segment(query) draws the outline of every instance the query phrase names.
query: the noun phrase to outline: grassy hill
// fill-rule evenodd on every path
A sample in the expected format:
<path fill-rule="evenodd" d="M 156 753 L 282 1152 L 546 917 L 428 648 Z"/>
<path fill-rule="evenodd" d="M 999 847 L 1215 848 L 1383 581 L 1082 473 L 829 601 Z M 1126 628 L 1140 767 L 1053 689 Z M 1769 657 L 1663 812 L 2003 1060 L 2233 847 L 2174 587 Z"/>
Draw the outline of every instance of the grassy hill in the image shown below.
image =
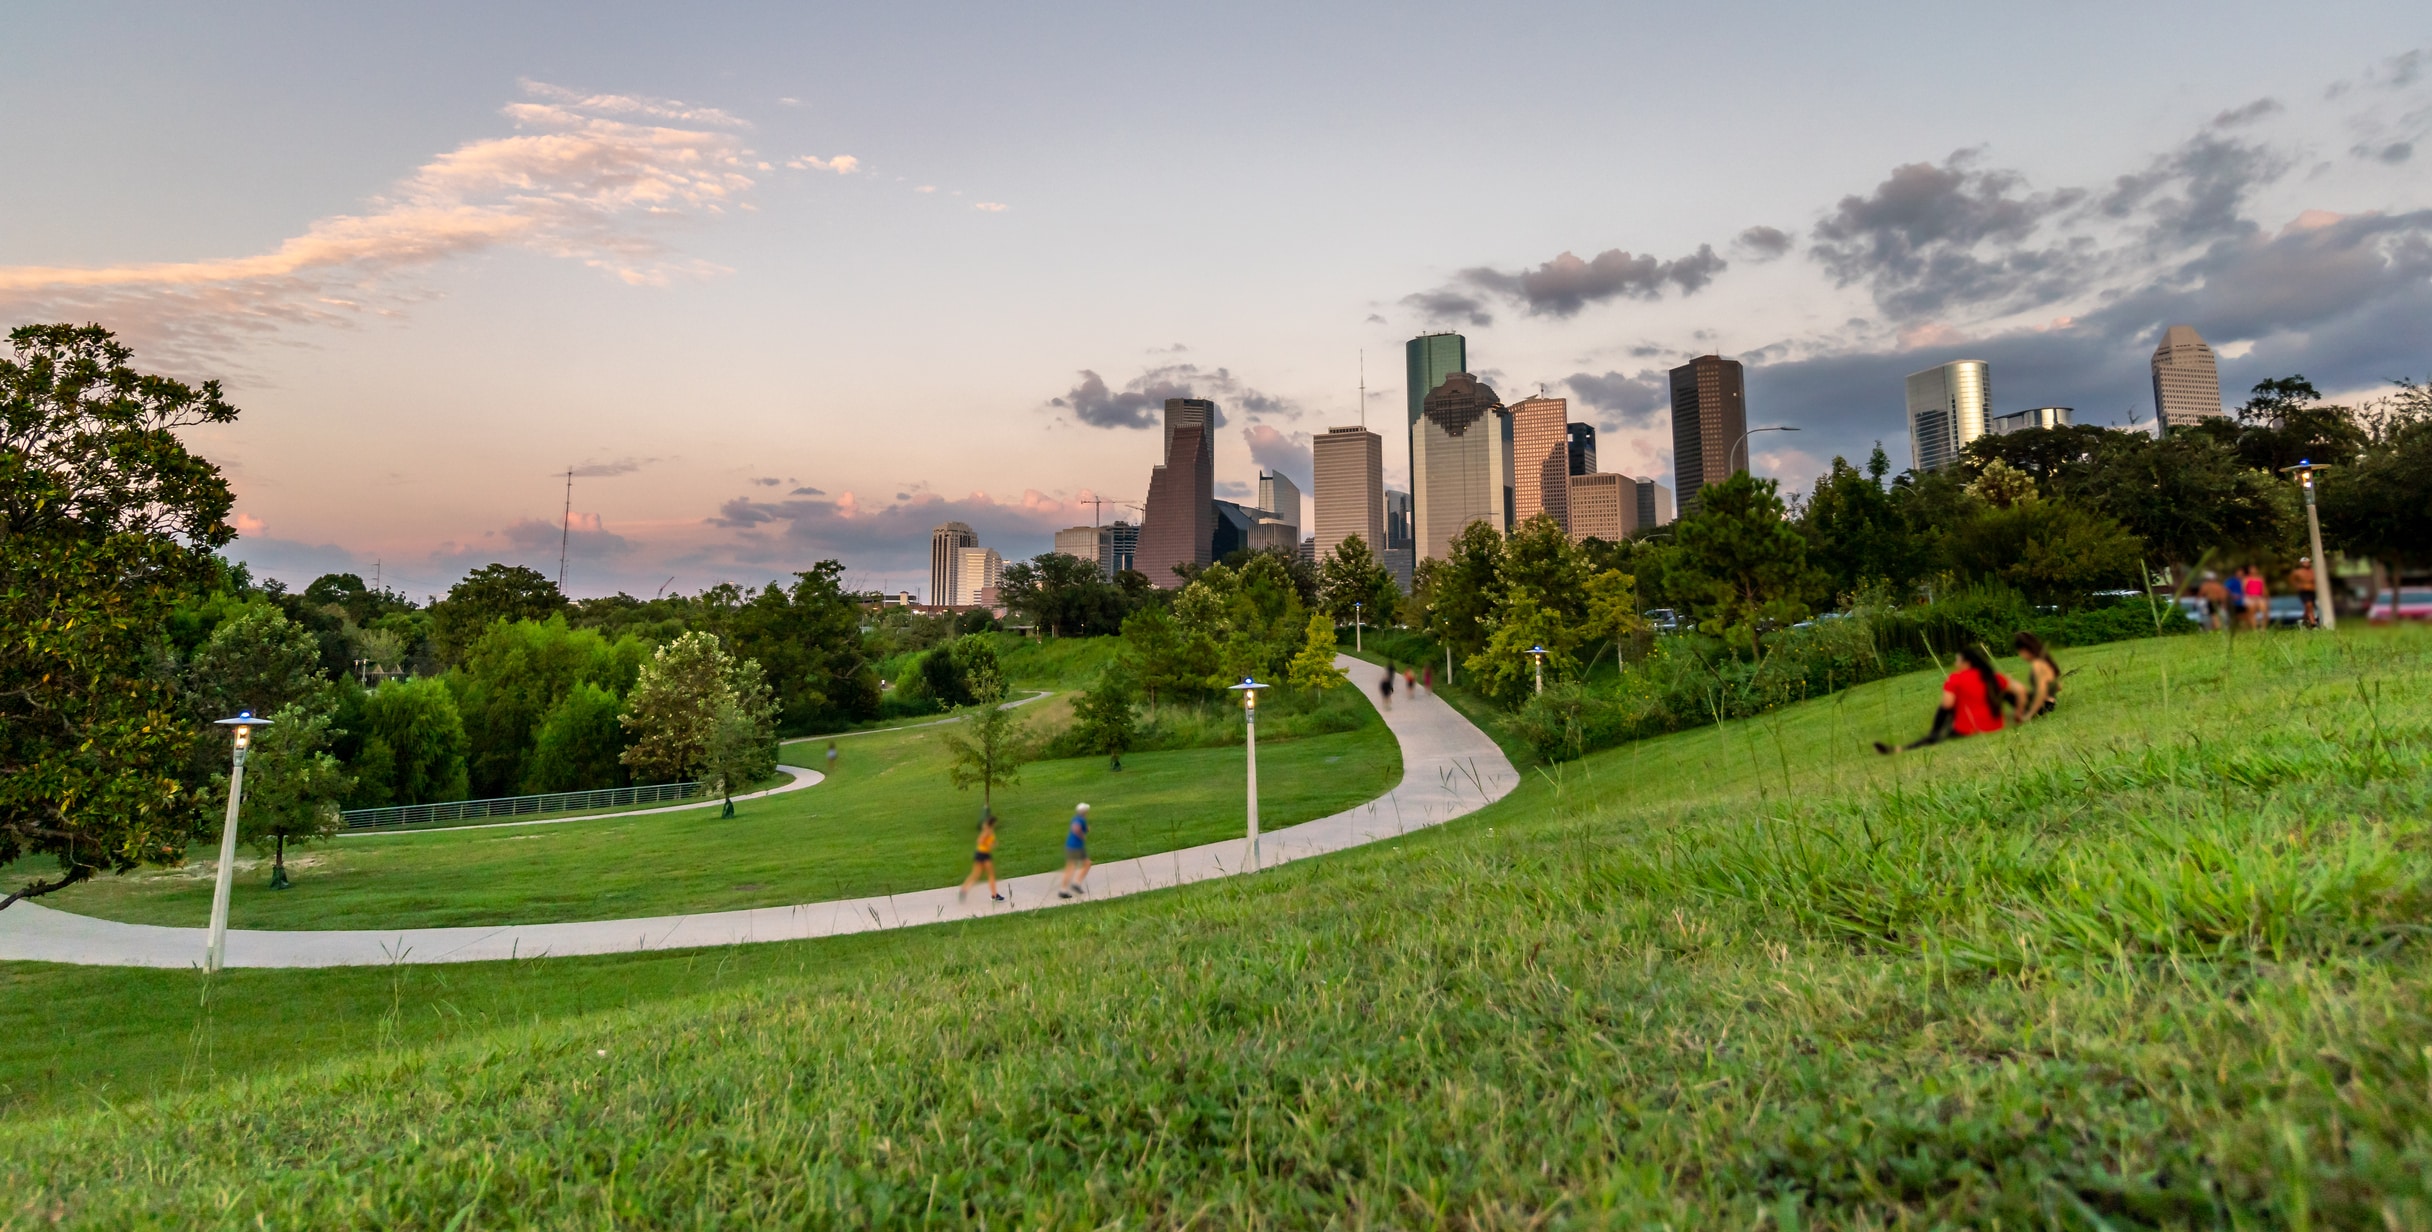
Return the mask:
<path fill-rule="evenodd" d="M 1767 716 L 1626 747 L 1533 775 L 1509 800 L 1437 832 L 1249 878 L 1027 917 L 797 945 L 454 968 L 225 974 L 207 989 L 192 974 L 0 966 L 0 1216 L 35 1221 L 404 1226 L 667 1224 L 1309 1225 L 2432 1226 L 2432 966 L 2432 633 L 2408 631 L 2130 642 L 2074 653 L 2062 711 L 2025 730 L 1882 760 L 1862 743 L 1921 730 L 1937 681 L 1904 676 Z"/>

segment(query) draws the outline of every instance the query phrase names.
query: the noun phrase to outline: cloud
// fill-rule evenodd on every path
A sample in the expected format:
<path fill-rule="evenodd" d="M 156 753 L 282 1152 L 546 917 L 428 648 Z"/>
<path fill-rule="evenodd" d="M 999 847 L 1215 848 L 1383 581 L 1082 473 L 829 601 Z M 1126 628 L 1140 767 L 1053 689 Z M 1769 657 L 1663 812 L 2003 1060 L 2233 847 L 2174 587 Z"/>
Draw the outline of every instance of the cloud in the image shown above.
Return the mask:
<path fill-rule="evenodd" d="M 821 496 L 825 495 L 824 491 L 816 487 L 802 486 L 791 489 L 789 494 L 796 496 Z"/>
<path fill-rule="evenodd" d="M 587 464 L 573 468 L 573 475 L 578 478 L 593 477 L 610 477 L 633 473 L 659 459 L 653 458 L 634 459 L 629 457 L 608 462 Z"/>
<path fill-rule="evenodd" d="M 1702 289 L 1729 264 L 1705 244 L 1694 253 L 1668 261 L 1611 248 L 1588 260 L 1566 250 L 1534 269 L 1511 274 L 1483 266 L 1462 270 L 1459 281 L 1503 296 L 1522 306 L 1530 315 L 1573 316 L 1589 304 L 1616 298 L 1658 300 L 1668 285 L 1687 295 Z"/>
<path fill-rule="evenodd" d="M 749 481 L 756 486 L 773 487 L 782 486 L 788 481 L 775 477 L 755 477 Z"/>
<path fill-rule="evenodd" d="M 736 564 L 764 564 L 800 569 L 799 561 L 828 557 L 908 578 L 925 569 L 931 530 L 945 521 L 962 521 L 974 527 L 983 545 L 996 548 L 1010 561 L 1048 550 L 1055 529 L 1090 522 L 1092 493 L 1083 490 L 1069 499 L 1031 489 L 1004 501 L 976 491 L 956 500 L 921 491 L 883 504 L 864 501 L 848 490 L 833 499 L 728 500 L 704 523 L 734 533 L 713 558 Z"/>
<path fill-rule="evenodd" d="M 788 161 L 786 165 L 793 169 L 831 172 L 840 175 L 852 175 L 860 166 L 860 160 L 848 154 L 825 159 L 810 155 L 803 155 Z"/>
<path fill-rule="evenodd" d="M 569 558 L 598 559 L 623 555 L 633 550 L 632 541 L 605 528 L 600 514 L 575 511 L 568 516 L 563 532 Z M 539 552 L 553 553 L 560 543 L 561 525 L 527 517 L 498 532 L 506 542 L 526 553 Z"/>
<path fill-rule="evenodd" d="M 0 267 L 0 312 L 15 319 L 95 319 L 111 323 L 154 348 L 190 356 L 236 336 L 303 324 L 343 323 L 409 298 L 397 280 L 409 270 L 492 249 L 515 248 L 587 264 L 631 285 L 715 272 L 716 267 L 671 257 L 658 235 L 671 222 L 717 215 L 738 204 L 753 184 L 734 118 L 714 109 L 625 95 L 584 95 L 540 83 L 526 83 L 527 99 L 502 109 L 519 133 L 468 142 L 420 167 L 358 213 L 323 217 L 267 252 L 237 257 L 85 267 Z"/>
<path fill-rule="evenodd" d="M 1758 225 L 1744 229 L 1734 240 L 1734 248 L 1745 258 L 1755 262 L 1769 261 L 1785 255 L 1794 244 L 1794 239 L 1788 232 L 1770 226 Z"/>
<path fill-rule="evenodd" d="M 2024 294 L 2049 293 L 2076 281 L 2075 245 L 2034 246 L 2030 242 L 2047 219 L 2082 202 L 2087 194 L 2075 189 L 2041 194 L 2023 192 L 2024 177 L 2015 172 L 1978 168 L 1978 152 L 1963 149 L 1939 165 L 1920 162 L 1897 167 L 1870 194 L 1845 196 L 1813 230 L 1810 254 L 1840 286 L 1866 283 L 1880 308 L 1902 318 L 1937 312 L 1952 302 L 1984 303 Z"/>
<path fill-rule="evenodd" d="M 2408 161 L 2414 153 L 2414 144 L 2408 141 L 2397 141 L 2376 145 L 2359 144 L 2350 150 L 2355 156 L 2391 165 L 2396 165 Z"/>
<path fill-rule="evenodd" d="M 2269 97 L 2263 97 L 2239 107 L 2222 111 L 2212 119 L 2211 126 L 2215 128 L 2228 128 L 2246 125 L 2286 110 L 2279 102 Z"/>
<path fill-rule="evenodd" d="M 1605 413 L 1609 426 L 1619 429 L 1641 428 L 1654 424 L 1658 412 L 1669 409 L 1670 387 L 1668 374 L 1654 369 L 1642 369 L 1633 376 L 1612 370 L 1602 374 L 1574 373 L 1563 382 L 1584 406 Z"/>
<path fill-rule="evenodd" d="M 1304 492 L 1312 491 L 1313 461 L 1309 434 L 1305 432 L 1285 433 L 1265 423 L 1245 425 L 1243 433 L 1251 458 L 1260 469 L 1285 474 Z"/>
<path fill-rule="evenodd" d="M 983 201 L 975 203 L 974 208 L 979 211 L 995 213 L 1004 211 L 1009 208 L 1005 203 Z"/>
<path fill-rule="evenodd" d="M 1483 328 L 1492 324 L 1493 319 L 1482 300 L 1473 295 L 1447 288 L 1415 293 L 1404 297 L 1402 303 L 1411 308 L 1429 325 L 1457 324 Z"/>
<path fill-rule="evenodd" d="M 1211 399 L 1217 403 L 1215 427 L 1227 425 L 1226 408 L 1256 414 L 1295 418 L 1300 410 L 1290 402 L 1247 385 L 1223 367 L 1205 369 L 1195 364 L 1181 363 L 1152 367 L 1113 390 L 1095 370 L 1079 370 L 1079 381 L 1063 395 L 1050 399 L 1048 405 L 1069 411 L 1079 422 L 1098 427 L 1161 428 L 1164 403 L 1168 398 L 1194 397 Z"/>

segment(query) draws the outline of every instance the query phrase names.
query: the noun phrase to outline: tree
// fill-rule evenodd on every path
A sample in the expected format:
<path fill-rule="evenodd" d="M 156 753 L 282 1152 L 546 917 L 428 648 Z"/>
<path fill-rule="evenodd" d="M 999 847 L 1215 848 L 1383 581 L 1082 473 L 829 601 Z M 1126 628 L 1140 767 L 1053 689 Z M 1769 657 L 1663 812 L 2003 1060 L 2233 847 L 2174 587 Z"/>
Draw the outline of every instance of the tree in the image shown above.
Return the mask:
<path fill-rule="evenodd" d="M 1968 488 L 1970 494 L 1994 509 L 2003 510 L 2038 501 L 2040 494 L 2035 479 L 2025 471 L 2011 466 L 1999 458 L 1992 458 L 1980 469 Z"/>
<path fill-rule="evenodd" d="M 842 586 L 843 565 L 830 559 L 796 574 L 793 586 L 782 590 L 772 583 L 746 601 L 724 609 L 704 623 L 735 656 L 760 662 L 781 707 L 779 719 L 783 729 L 799 732 L 817 731 L 820 724 L 846 724 L 876 717 L 880 698 L 877 674 L 861 630 L 862 610 Z"/>
<path fill-rule="evenodd" d="M 1585 587 L 1590 574 L 1589 562 L 1558 521 L 1542 512 L 1522 522 L 1505 541 L 1497 581 L 1504 603 L 1525 596 L 1566 623 L 1575 624 L 1585 619 Z"/>
<path fill-rule="evenodd" d="M 2082 497 L 2127 528 L 2155 557 L 2179 569 L 2191 565 L 2211 550 L 2246 552 L 2293 543 L 2297 512 L 2270 478 L 2241 464 L 2231 448 L 2211 434 L 2177 429 L 2160 441 L 2118 432 L 2087 468 L 2081 481 L 2063 487 L 2063 495 Z"/>
<path fill-rule="evenodd" d="M 542 620 L 497 621 L 484 630 L 464 653 L 459 666 L 445 676 L 463 721 L 469 744 L 471 791 L 484 797 L 508 795 L 526 789 L 539 728 L 552 710 L 580 684 L 593 684 L 620 695 L 631 689 L 649 652 L 637 638 L 625 637 L 612 643 L 592 630 L 571 628 L 561 614 Z"/>
<path fill-rule="evenodd" d="M 1238 568 L 1219 563 L 1200 572 L 1174 600 L 1173 616 L 1194 651 L 1193 663 L 1213 668 L 1193 682 L 1204 689 L 1219 690 L 1246 676 L 1273 676 L 1282 672 L 1300 641 L 1307 614 L 1293 576 L 1273 554 L 1254 553 Z"/>
<path fill-rule="evenodd" d="M 975 786 L 982 788 L 984 809 L 992 808 L 993 787 L 1016 785 L 1020 770 L 1030 753 L 1026 730 L 1012 711 L 991 703 L 972 712 L 965 721 L 945 730 L 940 738 L 950 758 L 949 779 L 959 791 Z"/>
<path fill-rule="evenodd" d="M 1121 755 L 1132 747 L 1137 736 L 1135 713 L 1137 698 L 1129 674 L 1117 666 L 1111 666 L 1101 672 L 1095 686 L 1074 703 L 1076 741 L 1084 751 L 1109 756 L 1110 770 L 1121 771 Z"/>
<path fill-rule="evenodd" d="M 743 659 L 735 663 L 728 677 L 728 696 L 721 700 L 712 722 L 705 758 L 705 770 L 714 777 L 724 798 L 723 816 L 734 816 L 732 793 L 738 784 L 748 785 L 774 773 L 778 750 L 775 722 L 779 707 L 756 660 Z"/>
<path fill-rule="evenodd" d="M 172 680 L 151 666 L 145 645 L 159 634 L 180 601 L 204 593 L 225 575 L 211 552 L 232 540 L 230 489 L 218 470 L 179 441 L 179 430 L 236 419 L 216 380 L 194 386 L 133 370 L 130 351 L 99 326 L 40 325 L 11 331 L 12 359 L 0 359 L 0 867 L 32 854 L 55 859 L 59 875 L 31 880 L 0 899 L 0 908 L 111 871 L 179 860 L 200 816 L 200 787 L 190 759 L 200 733 L 175 702 Z"/>
<path fill-rule="evenodd" d="M 1390 572 L 1383 567 L 1363 537 L 1354 535 L 1346 537 L 1319 565 L 1317 582 L 1318 606 L 1335 624 L 1352 623 L 1355 617 L 1372 626 L 1391 624 L 1399 594 Z"/>
<path fill-rule="evenodd" d="M 1576 663 L 1572 652 L 1578 643 L 1580 627 L 1540 604 L 1532 593 L 1521 592 L 1497 612 L 1487 641 L 1480 651 L 1464 660 L 1473 687 L 1504 706 L 1519 706 L 1533 693 L 1540 662 L 1532 648 L 1541 648 L 1545 675 L 1557 679 L 1570 675 Z"/>
<path fill-rule="evenodd" d="M 1216 672 L 1215 647 L 1204 634 L 1186 629 L 1170 610 L 1152 607 L 1134 613 L 1124 624 L 1123 639 L 1139 683 L 1150 703 L 1177 700 L 1205 687 L 1206 680 Z"/>
<path fill-rule="evenodd" d="M 1616 569 L 1605 569 L 1592 574 L 1586 585 L 1585 619 L 1579 627 L 1583 640 L 1604 643 L 1618 649 L 1621 640 L 1644 634 L 1649 629 L 1639 607 L 1639 598 L 1633 577 Z"/>
<path fill-rule="evenodd" d="M 549 577 L 527 567 L 493 563 L 472 572 L 450 589 L 446 597 L 431 607 L 432 639 L 442 663 L 456 665 L 477 639 L 496 622 L 522 620 L 543 621 L 566 610 L 566 599 Z"/>
<path fill-rule="evenodd" d="M 273 855 L 272 889 L 288 888 L 283 852 L 289 844 L 304 845 L 336 834 L 343 824 L 338 802 L 352 787 L 337 758 L 328 751 L 331 717 L 325 706 L 298 703 L 282 706 L 258 732 L 248 757 L 245 797 L 240 815 L 240 834 L 258 853 L 266 849 Z M 227 781 L 224 775 L 217 781 L 224 796 Z"/>
<path fill-rule="evenodd" d="M 361 696 L 361 719 L 348 718 L 358 748 L 355 756 L 346 766 L 355 786 L 347 800 L 353 808 L 460 800 L 467 797 L 466 736 L 450 690 L 439 678 L 386 681 Z"/>
<path fill-rule="evenodd" d="M 1504 543 L 1501 534 L 1485 521 L 1472 522 L 1454 537 L 1446 556 L 1429 568 L 1425 592 L 1428 629 L 1457 656 L 1465 657 L 1482 649 L 1489 633 L 1487 622 L 1494 612 L 1500 587 Z"/>
<path fill-rule="evenodd" d="M 1345 683 L 1348 674 L 1334 664 L 1338 646 L 1338 636 L 1334 622 L 1322 611 L 1310 612 L 1302 647 L 1286 668 L 1286 680 L 1293 687 L 1317 692 L 1331 689 Z"/>
<path fill-rule="evenodd" d="M 1106 577 L 1095 561 L 1060 553 L 1049 553 L 1006 567 L 998 592 L 1008 609 L 1020 614 L 1049 636 L 1099 636 L 1117 633 L 1132 604 L 1124 591 Z"/>
<path fill-rule="evenodd" d="M 1700 512 L 1675 523 L 1675 539 L 1680 548 L 1683 577 L 1674 587 L 1691 596 L 1690 609 L 1705 632 L 1723 638 L 1737 649 L 1753 652 L 1757 636 L 1768 628 L 1786 626 L 1807 617 L 1809 609 L 1803 597 L 1818 578 L 1805 562 L 1805 539 L 1787 523 L 1775 480 L 1758 480 L 1742 472 L 1700 490 Z"/>
<path fill-rule="evenodd" d="M 627 779 L 621 758 L 627 746 L 627 734 L 619 721 L 621 701 L 613 691 L 591 682 L 579 682 L 549 710 L 539 725 L 520 790 L 526 793 L 564 792 L 621 786 Z"/>
<path fill-rule="evenodd" d="M 642 669 L 620 721 L 635 738 L 621 758 L 639 780 L 656 782 L 685 780 L 716 772 L 712 748 L 737 721 L 736 710 L 754 722 L 774 719 L 768 687 L 757 663 L 728 655 L 714 634 L 693 631 L 662 647 Z"/>
<path fill-rule="evenodd" d="M 1953 543 L 1956 562 L 1970 575 L 2001 582 L 2039 604 L 2073 607 L 2099 588 L 2132 588 L 2139 580 L 2142 545 L 2114 520 L 2069 501 L 2024 500 L 2005 508 L 1983 508 L 1960 528 Z"/>
<path fill-rule="evenodd" d="M 1836 456 L 1828 472 L 1818 478 L 1799 520 L 1811 562 L 1819 569 L 1835 596 L 1850 596 L 1873 584 L 1885 584 L 1904 594 L 1924 572 L 1928 548 L 1915 537 L 1882 484 L 1890 463 L 1878 442 L 1863 472 Z"/>
<path fill-rule="evenodd" d="M 2322 403 L 2318 390 L 2301 375 L 2264 380 L 2253 387 L 2250 398 L 2238 410 L 2237 456 L 2246 465 L 2278 476 L 2301 461 L 2343 461 L 2355 456 L 2366 443 L 2366 434 L 2352 410 Z"/>
<path fill-rule="evenodd" d="M 2412 384 L 2405 387 L 2421 409 L 2409 414 L 2403 402 L 2401 413 L 2387 419 L 2361 458 L 2340 468 L 2327 470 L 2318 479 L 2318 499 L 2326 540 L 2352 555 L 2369 556 L 2391 567 L 2389 584 L 2395 589 L 2405 568 L 2432 565 L 2432 398 L 2425 398 Z"/>
<path fill-rule="evenodd" d="M 268 602 L 254 601 L 220 623 L 187 666 L 186 681 L 193 717 L 205 723 L 242 712 L 268 715 L 325 690 L 327 681 L 321 666 L 321 647 L 311 633 Z"/>

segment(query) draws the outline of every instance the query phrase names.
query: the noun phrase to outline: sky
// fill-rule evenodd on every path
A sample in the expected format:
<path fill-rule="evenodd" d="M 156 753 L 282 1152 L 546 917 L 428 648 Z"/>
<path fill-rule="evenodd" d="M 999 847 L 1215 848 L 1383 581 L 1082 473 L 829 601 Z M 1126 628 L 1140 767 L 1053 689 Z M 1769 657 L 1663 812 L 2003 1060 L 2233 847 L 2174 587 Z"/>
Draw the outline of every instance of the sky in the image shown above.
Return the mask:
<path fill-rule="evenodd" d="M 235 557 L 292 585 L 349 570 L 423 599 L 492 560 L 535 566 L 578 596 L 760 584 L 835 558 L 856 587 L 925 591 L 929 528 L 961 519 L 1012 560 L 1046 550 L 1055 528 L 1135 515 L 1158 451 L 1161 399 L 1183 393 L 1219 401 L 1218 495 L 1250 498 L 1261 466 L 1308 481 L 1310 435 L 1364 420 L 1387 435 L 1388 483 L 1404 484 L 1402 342 L 1421 331 L 1459 329 L 1476 371 L 1509 400 L 1544 390 L 1598 428 L 1602 468 L 1670 479 L 1665 368 L 1710 351 L 1746 362 L 1750 424 L 1798 427 L 1752 441 L 1754 470 L 1803 492 L 1834 456 L 1908 458 L 1901 377 L 1953 358 L 1989 361 L 1995 413 L 2057 403 L 2098 424 L 2152 419 L 2147 359 L 2167 324 L 2194 324 L 2218 349 L 2229 402 L 2259 379 L 2299 372 L 2344 399 L 2432 372 L 2432 12 L 2419 4 L 1583 5 L 148 5 L 12 4 L 0 73 L 0 322 L 99 321 L 149 370 L 223 381 L 242 418 L 191 435 L 237 489 Z"/>

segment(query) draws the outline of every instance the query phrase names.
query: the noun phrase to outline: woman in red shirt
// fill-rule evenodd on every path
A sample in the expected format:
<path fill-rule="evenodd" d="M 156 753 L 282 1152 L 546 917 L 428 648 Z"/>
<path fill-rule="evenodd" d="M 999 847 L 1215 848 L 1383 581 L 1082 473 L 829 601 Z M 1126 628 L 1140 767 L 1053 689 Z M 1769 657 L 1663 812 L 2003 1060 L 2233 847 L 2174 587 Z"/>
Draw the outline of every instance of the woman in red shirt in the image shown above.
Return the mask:
<path fill-rule="evenodd" d="M 1924 737 L 1905 746 L 1894 746 L 1878 741 L 1874 746 L 1879 753 L 1887 754 L 1929 746 L 1948 739 L 2002 730 L 2004 708 L 2011 696 L 2011 683 L 1995 669 L 1983 648 L 1971 645 L 1960 651 L 1961 666 L 1945 679 L 1940 702 L 1931 731 Z"/>

